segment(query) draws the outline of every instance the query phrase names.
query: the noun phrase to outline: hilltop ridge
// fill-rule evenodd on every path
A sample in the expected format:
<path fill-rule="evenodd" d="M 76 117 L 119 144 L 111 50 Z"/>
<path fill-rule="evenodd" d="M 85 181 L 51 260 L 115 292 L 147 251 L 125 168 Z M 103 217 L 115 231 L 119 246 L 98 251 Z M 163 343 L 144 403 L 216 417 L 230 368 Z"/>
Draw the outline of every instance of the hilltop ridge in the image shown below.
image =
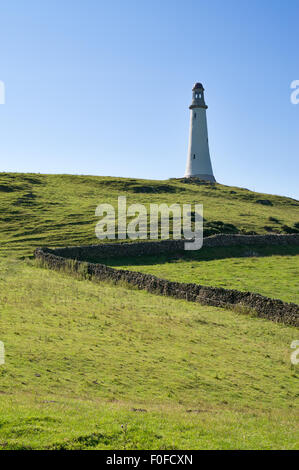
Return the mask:
<path fill-rule="evenodd" d="M 126 195 L 128 203 L 143 203 L 147 205 L 151 203 L 202 203 L 204 208 L 204 227 L 206 236 L 216 233 L 299 233 L 299 202 L 291 198 L 260 193 L 237 187 L 206 183 L 191 179 L 148 180 L 144 179 L 78 175 L 53 175 L 26 173 L 0 173 L 0 253 L 21 256 L 31 255 L 36 246 L 46 245 L 52 247 L 93 243 L 97 242 L 94 231 L 97 220 L 95 209 L 98 204 L 105 202 L 116 206 L 118 195 Z"/>

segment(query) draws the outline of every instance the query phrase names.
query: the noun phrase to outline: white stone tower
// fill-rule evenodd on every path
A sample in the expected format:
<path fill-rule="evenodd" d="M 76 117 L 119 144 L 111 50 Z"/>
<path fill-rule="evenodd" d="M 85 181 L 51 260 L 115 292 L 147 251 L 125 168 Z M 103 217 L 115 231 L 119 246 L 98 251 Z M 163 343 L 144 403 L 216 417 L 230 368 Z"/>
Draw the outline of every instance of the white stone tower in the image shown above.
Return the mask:
<path fill-rule="evenodd" d="M 205 181 L 216 182 L 214 177 L 210 158 L 208 138 L 206 112 L 207 106 L 204 99 L 204 89 L 202 83 L 196 83 L 192 90 L 192 102 L 189 108 L 191 110 L 190 115 L 190 122 L 189 141 L 187 163 L 185 177 L 197 177 Z"/>

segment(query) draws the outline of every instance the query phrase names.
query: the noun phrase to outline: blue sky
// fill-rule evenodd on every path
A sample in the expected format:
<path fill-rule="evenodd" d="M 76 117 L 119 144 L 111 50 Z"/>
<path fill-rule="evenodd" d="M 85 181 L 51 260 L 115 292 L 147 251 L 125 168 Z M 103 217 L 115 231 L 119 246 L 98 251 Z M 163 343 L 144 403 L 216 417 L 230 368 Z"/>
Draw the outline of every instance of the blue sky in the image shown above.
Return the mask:
<path fill-rule="evenodd" d="M 211 157 L 216 178 L 220 183 L 299 198 L 299 105 L 290 104 L 291 82 L 299 78 L 298 55 L 298 34 L 299 0 L 195 0 L 116 0 L 112 2 L 99 0 L 3 0 L 1 4 L 0 27 L 0 79 L 6 86 L 6 105 L 0 105 L 0 171 L 87 174 L 163 179 L 184 176 L 187 153 L 189 116 L 192 84 L 201 80 L 206 90 L 207 113 Z"/>

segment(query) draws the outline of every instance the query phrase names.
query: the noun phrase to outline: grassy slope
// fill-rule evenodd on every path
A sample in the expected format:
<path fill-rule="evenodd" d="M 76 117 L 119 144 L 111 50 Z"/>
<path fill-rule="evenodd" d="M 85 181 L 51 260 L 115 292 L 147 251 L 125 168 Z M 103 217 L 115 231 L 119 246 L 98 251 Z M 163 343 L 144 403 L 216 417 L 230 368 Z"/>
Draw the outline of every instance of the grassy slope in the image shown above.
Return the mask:
<path fill-rule="evenodd" d="M 5 342 L 7 364 L 0 366 L 0 446 L 6 448 L 210 448 L 298 448 L 296 407 L 298 370 L 289 364 L 290 342 L 297 338 L 297 329 L 223 310 L 155 296 L 122 287 L 77 280 L 64 274 L 47 271 L 14 259 L 0 261 L 0 340 Z M 126 194 L 129 202 L 204 203 L 204 218 L 232 223 L 239 228 L 264 232 L 265 225 L 280 228 L 285 224 L 291 226 L 298 221 L 298 202 L 288 198 L 256 194 L 240 188 L 199 186 L 173 181 L 165 182 L 64 175 L 2 174 L 0 178 L 0 253 L 18 258 L 32 254 L 34 248 L 41 245 L 56 246 L 94 243 L 95 207 L 102 202 L 115 203 L 118 195 Z M 256 199 L 270 199 L 273 206 L 257 205 Z M 277 218 L 279 222 L 269 221 L 269 217 Z"/>
<path fill-rule="evenodd" d="M 286 197 L 259 194 L 244 189 L 218 185 L 213 186 L 205 185 L 185 184 L 177 180 L 165 181 L 155 181 L 89 176 L 24 174 L 0 173 L 0 253 L 7 254 L 12 253 L 17 256 L 31 255 L 34 248 L 41 245 L 56 246 L 96 243 L 94 230 L 97 219 L 94 214 L 96 206 L 103 202 L 116 204 L 118 195 L 126 195 L 129 203 L 204 203 L 204 217 L 209 221 L 221 221 L 233 224 L 239 229 L 252 230 L 262 233 L 269 226 L 278 231 L 285 225 L 291 226 L 299 221 L 299 202 Z M 267 199 L 274 205 L 266 206 L 256 203 L 260 199 Z M 278 222 L 270 221 L 269 217 L 276 218 Z"/>
<path fill-rule="evenodd" d="M 106 284 L 74 279 L 68 275 L 39 268 L 29 262 L 1 259 L 0 264 L 0 293 L 1 311 L 0 338 L 6 345 L 6 364 L 0 367 L 0 447 L 5 448 L 150 448 L 154 449 L 197 448 L 298 448 L 298 433 L 296 427 L 298 420 L 298 371 L 290 363 L 290 342 L 298 337 L 293 328 L 211 307 L 207 307 Z"/>

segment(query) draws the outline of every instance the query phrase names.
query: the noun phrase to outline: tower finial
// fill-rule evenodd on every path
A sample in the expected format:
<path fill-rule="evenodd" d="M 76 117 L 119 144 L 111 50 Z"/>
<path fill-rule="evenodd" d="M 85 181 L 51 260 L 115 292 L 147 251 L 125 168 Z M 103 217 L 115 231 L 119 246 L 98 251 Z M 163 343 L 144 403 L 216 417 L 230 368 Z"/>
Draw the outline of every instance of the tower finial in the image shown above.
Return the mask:
<path fill-rule="evenodd" d="M 204 88 L 202 84 L 203 83 L 197 82 L 196 82 L 193 87 L 192 90 L 192 91 L 196 89 L 200 89 L 204 90 Z"/>

